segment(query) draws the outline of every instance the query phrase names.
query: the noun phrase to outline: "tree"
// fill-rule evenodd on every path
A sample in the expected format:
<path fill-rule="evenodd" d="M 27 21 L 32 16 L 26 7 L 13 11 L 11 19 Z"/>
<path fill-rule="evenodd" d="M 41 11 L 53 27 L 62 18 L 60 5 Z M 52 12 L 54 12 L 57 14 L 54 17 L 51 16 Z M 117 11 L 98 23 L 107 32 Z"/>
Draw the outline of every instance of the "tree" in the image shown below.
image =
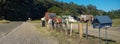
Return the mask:
<path fill-rule="evenodd" d="M 55 14 L 60 15 L 61 12 L 62 14 L 62 9 L 58 7 L 54 6 L 50 8 L 49 7 L 48 12 L 57 13 Z"/>
<path fill-rule="evenodd" d="M 78 5 L 72 2 L 69 3 L 61 2 L 54 0 L 0 0 L 0 19 L 4 17 L 4 19 L 9 20 L 27 20 L 28 16 L 29 17 L 34 20 L 35 19 L 39 19 L 44 16 L 45 12 L 48 12 L 46 11 L 51 12 L 57 13 L 56 14 L 61 16 L 62 15 L 73 15 L 86 14 L 90 14 L 95 16 L 98 15 L 108 15 L 112 18 L 120 18 L 120 17 L 117 16 L 120 16 L 120 10 L 115 10 L 107 12 L 106 12 L 102 10 L 99 10 L 95 7 L 97 6 L 91 5 L 91 4 L 86 6 L 82 5 Z"/>
<path fill-rule="evenodd" d="M 120 19 L 119 15 L 120 17 L 120 9 L 116 10 L 114 10 L 107 12 L 107 16 L 108 14 L 111 18 L 115 19 L 119 19 L 118 18 Z"/>
<path fill-rule="evenodd" d="M 94 6 L 90 4 L 91 5 L 87 5 L 87 14 L 91 14 L 95 16 L 96 15 L 98 15 L 97 11 L 96 6 Z"/>

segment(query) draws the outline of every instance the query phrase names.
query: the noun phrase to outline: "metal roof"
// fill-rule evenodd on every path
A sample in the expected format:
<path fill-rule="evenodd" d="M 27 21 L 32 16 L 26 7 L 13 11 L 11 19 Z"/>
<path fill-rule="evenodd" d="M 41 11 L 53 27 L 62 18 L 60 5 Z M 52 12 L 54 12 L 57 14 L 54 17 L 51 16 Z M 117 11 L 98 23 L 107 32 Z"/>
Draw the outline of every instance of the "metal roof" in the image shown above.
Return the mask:
<path fill-rule="evenodd" d="M 96 16 L 95 19 L 97 19 L 99 23 L 112 23 L 112 21 L 110 17 L 108 16 Z"/>
<path fill-rule="evenodd" d="M 50 18 L 56 17 L 56 14 L 54 13 L 50 13 L 48 14 Z"/>

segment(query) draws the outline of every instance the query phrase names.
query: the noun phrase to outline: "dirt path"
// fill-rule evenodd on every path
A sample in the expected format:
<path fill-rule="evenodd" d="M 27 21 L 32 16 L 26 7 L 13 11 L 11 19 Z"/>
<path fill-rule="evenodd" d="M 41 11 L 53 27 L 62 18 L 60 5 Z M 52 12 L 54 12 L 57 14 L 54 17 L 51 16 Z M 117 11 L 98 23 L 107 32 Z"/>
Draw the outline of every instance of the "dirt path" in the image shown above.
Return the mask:
<path fill-rule="evenodd" d="M 119 36 L 120 32 L 118 31 L 116 31 L 112 29 L 113 30 L 109 30 L 108 28 L 107 33 L 107 39 L 109 39 L 117 42 L 120 43 L 120 34 Z M 94 36 L 98 37 L 98 36 L 99 32 L 98 34 L 99 30 L 97 29 L 93 29 L 92 26 L 89 26 L 88 30 L 88 34 Z M 101 38 L 105 39 L 105 29 L 101 29 L 101 33 L 100 31 L 101 35 Z M 83 28 L 84 34 L 86 31 L 86 25 L 84 23 Z M 76 24 L 74 24 L 73 27 L 74 29 L 78 29 L 78 25 Z M 118 30 L 119 30 L 119 29 L 118 28 Z"/>
<path fill-rule="evenodd" d="M 36 28 L 30 23 L 24 22 L 23 24 L 18 27 L 14 29 L 12 30 L 14 31 L 12 31 L 5 36 L 1 38 L 0 39 L 0 44 L 58 44 L 57 40 L 52 39 L 48 37 L 44 37 L 40 35 Z"/>
<path fill-rule="evenodd" d="M 0 38 L 4 36 L 13 30 L 13 29 L 22 24 L 22 22 L 12 22 L 8 23 L 0 23 Z"/>

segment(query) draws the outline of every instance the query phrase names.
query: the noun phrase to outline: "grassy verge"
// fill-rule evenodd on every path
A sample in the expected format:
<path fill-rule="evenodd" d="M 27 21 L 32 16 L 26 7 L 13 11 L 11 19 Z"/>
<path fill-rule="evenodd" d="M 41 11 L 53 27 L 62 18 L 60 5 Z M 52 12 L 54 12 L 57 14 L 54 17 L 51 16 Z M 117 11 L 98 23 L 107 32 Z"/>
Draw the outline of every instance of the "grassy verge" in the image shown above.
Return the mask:
<path fill-rule="evenodd" d="M 55 30 L 50 30 L 45 27 L 40 27 L 40 25 L 36 25 L 36 28 L 38 28 L 38 32 L 39 31 L 41 35 L 49 37 L 52 37 L 58 40 L 59 44 L 98 44 L 98 37 L 97 37 L 90 35 L 89 36 L 87 40 L 85 37 L 81 38 L 79 36 L 76 32 L 77 32 L 77 30 L 73 30 L 73 32 L 72 36 L 67 35 L 66 36 L 64 32 L 59 32 Z M 118 26 L 120 22 L 119 23 L 119 19 L 116 19 L 113 23 L 114 26 Z M 39 24 L 40 22 L 40 20 L 33 20 L 35 21 L 31 21 L 29 22 Z M 109 44 L 119 44 L 114 41 L 109 41 Z M 101 44 L 105 44 L 105 41 L 102 37 L 101 40 Z"/>
<path fill-rule="evenodd" d="M 47 27 L 42 27 L 36 26 L 39 30 L 42 35 L 45 36 L 53 37 L 58 40 L 59 44 L 79 44 L 78 40 L 75 40 L 76 38 L 81 40 L 85 40 L 81 38 L 80 38 L 77 36 L 73 36 L 65 35 L 64 32 L 59 32 L 55 30 L 50 30 L 45 28 Z M 75 38 L 75 39 L 74 40 L 74 38 Z"/>
<path fill-rule="evenodd" d="M 66 36 L 64 32 L 59 32 L 55 30 L 50 30 L 45 27 L 41 27 L 36 25 L 36 28 L 40 29 L 37 31 L 40 31 L 40 34 L 44 36 L 52 37 L 58 40 L 59 44 L 98 44 L 98 38 L 93 36 L 89 36 L 87 40 L 85 37 L 81 38 L 79 36 L 77 33 L 78 32 L 74 30 L 72 36 L 67 35 Z M 105 44 L 105 41 L 101 39 L 101 44 Z M 109 44 L 118 44 L 115 42 L 109 42 Z"/>
<path fill-rule="evenodd" d="M 6 20 L 0 20 L 0 23 L 10 23 L 10 21 Z"/>
<path fill-rule="evenodd" d="M 35 23 L 40 23 L 42 21 L 40 20 L 31 20 L 33 21 L 29 20 L 26 22 Z"/>

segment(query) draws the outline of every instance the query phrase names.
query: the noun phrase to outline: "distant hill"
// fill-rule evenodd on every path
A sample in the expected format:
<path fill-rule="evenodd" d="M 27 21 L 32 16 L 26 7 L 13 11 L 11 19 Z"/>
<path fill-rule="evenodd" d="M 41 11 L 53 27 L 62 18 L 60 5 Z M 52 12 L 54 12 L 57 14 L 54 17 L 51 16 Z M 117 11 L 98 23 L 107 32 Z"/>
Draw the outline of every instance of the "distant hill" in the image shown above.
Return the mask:
<path fill-rule="evenodd" d="M 56 14 L 61 16 L 64 15 L 75 15 L 86 14 L 90 14 L 95 16 L 98 15 L 108 15 L 113 18 L 120 18 L 120 17 L 117 16 L 120 16 L 120 10 L 116 10 L 108 12 L 104 12 L 106 11 L 96 9 L 96 6 L 92 5 L 85 6 L 83 5 L 78 5 L 72 2 L 69 3 L 61 2 L 53 0 L 0 0 L 0 19 L 13 20 L 13 21 L 22 20 L 26 20 L 30 17 L 32 20 L 39 19 L 44 16 L 45 12 L 52 12 L 56 13 Z"/>

